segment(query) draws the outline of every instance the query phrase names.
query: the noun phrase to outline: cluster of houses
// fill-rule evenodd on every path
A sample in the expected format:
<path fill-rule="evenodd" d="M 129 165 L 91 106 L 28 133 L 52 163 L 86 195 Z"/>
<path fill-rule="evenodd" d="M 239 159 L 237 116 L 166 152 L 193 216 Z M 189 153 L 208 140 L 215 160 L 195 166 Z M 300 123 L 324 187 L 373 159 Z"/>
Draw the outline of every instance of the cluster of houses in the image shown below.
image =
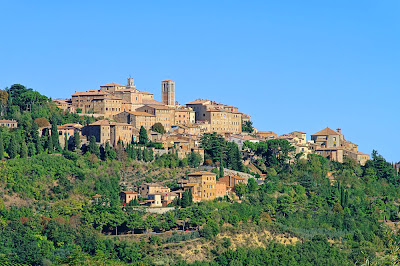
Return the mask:
<path fill-rule="evenodd" d="M 133 78 L 129 78 L 126 86 L 115 83 L 111 83 L 100 86 L 100 89 L 83 92 L 75 92 L 70 99 L 57 99 L 53 100 L 59 108 L 84 115 L 94 116 L 101 119 L 93 123 L 85 126 L 78 124 L 67 124 L 58 126 L 59 142 L 63 147 L 65 136 L 71 142 L 74 134 L 78 132 L 81 136 L 81 143 L 86 144 L 93 135 L 99 145 L 107 143 L 114 146 L 119 142 L 127 143 L 138 142 L 139 138 L 139 131 L 142 126 L 147 130 L 149 141 L 162 143 L 164 153 L 173 147 L 181 159 L 191 152 L 198 152 L 203 156 L 204 152 L 200 147 L 201 136 L 205 133 L 215 132 L 224 136 L 227 140 L 237 143 L 248 164 L 257 157 L 248 150 L 242 148 L 245 141 L 258 142 L 273 139 L 287 139 L 296 149 L 296 154 L 301 152 L 305 158 L 309 154 L 319 154 L 331 160 L 342 162 L 345 156 L 351 157 L 363 165 L 369 159 L 369 155 L 358 151 L 358 145 L 346 140 L 340 129 L 334 130 L 327 128 L 311 135 L 311 140 L 307 140 L 306 132 L 296 131 L 279 136 L 275 133 L 270 131 L 255 131 L 251 134 L 242 132 L 242 124 L 250 120 L 250 116 L 240 112 L 237 107 L 220 103 L 206 99 L 198 99 L 182 105 L 175 101 L 175 82 L 171 80 L 161 81 L 162 102 L 155 100 L 153 93 L 137 90 Z M 17 121 L 0 120 L 0 125 L 12 128 L 18 127 Z M 152 126 L 159 122 L 164 128 L 166 132 L 162 134 L 151 130 Z"/>
<path fill-rule="evenodd" d="M 258 158 L 248 150 L 244 150 L 242 148 L 245 141 L 256 143 L 273 139 L 285 139 L 296 149 L 294 154 L 302 153 L 302 158 L 307 158 L 307 155 L 312 154 L 317 154 L 327 158 L 328 159 L 334 161 L 342 162 L 345 156 L 352 158 L 362 165 L 364 165 L 371 158 L 368 154 L 358 151 L 358 145 L 346 140 L 340 129 L 333 130 L 328 127 L 311 135 L 311 140 L 307 140 L 307 135 L 305 132 L 295 131 L 288 134 L 284 134 L 280 136 L 273 132 L 267 131 L 258 131 L 253 136 L 240 134 L 229 134 L 227 139 L 236 143 L 243 151 L 244 155 L 250 161 Z"/>
<path fill-rule="evenodd" d="M 170 188 L 154 183 L 145 183 L 139 186 L 136 191 L 124 191 L 119 194 L 124 205 L 127 204 L 136 199 L 140 204 L 152 207 L 166 207 L 175 200 L 182 197 L 184 191 L 189 191 L 192 196 L 193 202 L 198 202 L 206 200 L 211 200 L 226 196 L 231 196 L 235 194 L 235 188 L 238 183 L 247 183 L 247 179 L 236 175 L 227 175 L 222 177 L 217 180 L 216 174 L 205 171 L 198 171 L 188 175 L 188 179 L 183 179 L 179 181 L 179 187 L 176 191 L 171 191 Z"/>

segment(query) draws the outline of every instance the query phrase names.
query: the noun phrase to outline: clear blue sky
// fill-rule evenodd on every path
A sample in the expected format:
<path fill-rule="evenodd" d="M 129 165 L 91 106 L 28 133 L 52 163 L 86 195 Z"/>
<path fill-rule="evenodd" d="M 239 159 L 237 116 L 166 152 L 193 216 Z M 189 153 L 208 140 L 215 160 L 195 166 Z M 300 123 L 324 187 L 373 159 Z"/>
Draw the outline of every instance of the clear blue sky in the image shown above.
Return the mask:
<path fill-rule="evenodd" d="M 308 136 L 328 126 L 333 129 L 340 128 L 347 139 L 359 144 L 359 150 L 368 153 L 375 149 L 390 161 L 400 161 L 399 121 L 400 83 L 400 0 L 376 1 L 361 0 L 301 1 L 296 0 L 280 1 L 195 1 L 154 0 L 150 1 L 0 1 L 0 89 L 16 83 L 25 85 L 53 98 L 68 97 L 75 91 L 97 89 L 100 85 L 111 82 L 126 84 L 126 78 L 131 75 L 139 89 L 153 92 L 160 101 L 161 80 L 171 79 L 176 81 L 176 98 L 181 104 L 197 98 L 207 98 L 237 106 L 242 111 L 251 115 L 255 126 L 260 130 L 271 130 L 281 134 L 297 130 L 308 132 Z"/>

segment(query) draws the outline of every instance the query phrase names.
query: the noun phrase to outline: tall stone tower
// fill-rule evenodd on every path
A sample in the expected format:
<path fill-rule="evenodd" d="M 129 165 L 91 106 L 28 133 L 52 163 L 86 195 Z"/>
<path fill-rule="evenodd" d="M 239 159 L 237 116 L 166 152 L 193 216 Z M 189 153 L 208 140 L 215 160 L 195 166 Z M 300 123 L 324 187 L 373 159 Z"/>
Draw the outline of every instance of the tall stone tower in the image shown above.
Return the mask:
<path fill-rule="evenodd" d="M 163 103 L 167 105 L 175 105 L 175 82 L 171 80 L 166 80 L 162 81 L 162 103 Z"/>
<path fill-rule="evenodd" d="M 132 78 L 128 78 L 128 82 L 126 88 L 129 89 L 136 89 L 134 82 L 134 79 Z"/>

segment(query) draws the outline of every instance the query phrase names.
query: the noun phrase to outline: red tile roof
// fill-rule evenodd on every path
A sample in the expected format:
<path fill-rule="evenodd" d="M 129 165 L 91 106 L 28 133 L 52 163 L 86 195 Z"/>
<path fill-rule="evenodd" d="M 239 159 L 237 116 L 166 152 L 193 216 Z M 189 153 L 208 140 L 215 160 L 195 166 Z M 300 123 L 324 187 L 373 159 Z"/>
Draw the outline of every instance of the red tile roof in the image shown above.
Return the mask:
<path fill-rule="evenodd" d="M 115 86 L 119 86 L 126 87 L 124 85 L 118 84 L 113 82 L 113 83 L 106 84 L 104 85 L 99 86 L 102 87 L 106 87 Z"/>

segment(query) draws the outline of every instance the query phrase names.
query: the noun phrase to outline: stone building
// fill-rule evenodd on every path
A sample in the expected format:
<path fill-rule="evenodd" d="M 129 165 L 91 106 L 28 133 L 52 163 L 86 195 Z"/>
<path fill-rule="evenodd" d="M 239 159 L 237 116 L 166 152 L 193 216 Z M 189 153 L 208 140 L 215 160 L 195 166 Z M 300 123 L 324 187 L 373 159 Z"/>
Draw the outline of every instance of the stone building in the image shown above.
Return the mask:
<path fill-rule="evenodd" d="M 172 125 L 174 125 L 174 119 L 175 115 L 174 113 L 174 109 L 165 105 L 146 105 L 144 106 L 139 108 L 135 111 L 142 112 L 144 112 L 155 116 L 156 118 L 156 123 L 161 123 L 167 132 L 171 130 Z"/>
<path fill-rule="evenodd" d="M 170 190 L 169 188 L 156 183 L 145 183 L 139 186 L 139 193 L 142 198 L 147 198 L 149 194 L 163 193 L 167 193 L 171 191 Z"/>
<path fill-rule="evenodd" d="M 238 112 L 238 108 L 231 106 L 222 104 L 212 101 L 205 99 L 197 99 L 197 100 L 185 104 L 190 107 L 195 111 L 195 117 L 196 121 L 208 121 L 210 125 L 210 131 L 220 133 L 242 133 L 242 113 Z"/>
<path fill-rule="evenodd" d="M 112 146 L 116 146 L 119 141 L 126 143 L 131 143 L 133 140 L 133 133 L 132 126 L 126 123 L 122 123 L 114 122 L 107 120 L 100 120 L 86 126 L 82 130 L 82 134 L 87 137 L 88 141 L 93 136 L 95 136 L 96 142 L 100 144 L 104 144 L 107 142 Z"/>
<path fill-rule="evenodd" d="M 171 80 L 166 80 L 162 81 L 162 103 L 166 105 L 174 106 L 175 104 L 175 82 Z"/>
<path fill-rule="evenodd" d="M 212 200 L 216 198 L 216 174 L 210 172 L 204 171 L 200 171 L 198 172 L 192 173 L 188 175 L 189 179 L 184 186 L 185 190 L 189 190 L 192 193 L 194 202 L 198 202 L 204 200 Z"/>
<path fill-rule="evenodd" d="M 311 140 L 316 146 L 313 148 L 315 153 L 334 161 L 343 162 L 344 155 L 345 156 L 352 158 L 358 162 L 362 165 L 364 165 L 366 161 L 370 159 L 369 155 L 358 151 L 358 145 L 346 140 L 344 136 L 339 128 L 335 131 L 328 127 L 316 133 L 311 135 Z"/>
<path fill-rule="evenodd" d="M 195 122 L 195 113 L 192 108 L 188 107 L 180 106 L 175 106 L 175 120 L 174 125 L 187 125 L 194 124 Z"/>
<path fill-rule="evenodd" d="M 225 184 L 227 192 L 234 192 L 235 190 L 235 186 L 240 183 L 245 183 L 245 179 L 242 177 L 235 175 L 227 175 L 220 178 L 219 178 L 218 182 L 221 182 Z"/>
<path fill-rule="evenodd" d="M 134 112 L 125 111 L 120 113 L 116 115 L 114 115 L 114 120 L 115 120 L 121 123 L 126 123 L 130 124 L 135 128 L 140 129 L 142 125 L 147 131 L 156 123 L 156 116 L 152 114 L 149 113 L 136 111 Z"/>
<path fill-rule="evenodd" d="M 18 127 L 18 122 L 13 120 L 0 120 L 0 125 L 1 127 L 16 128 Z"/>

